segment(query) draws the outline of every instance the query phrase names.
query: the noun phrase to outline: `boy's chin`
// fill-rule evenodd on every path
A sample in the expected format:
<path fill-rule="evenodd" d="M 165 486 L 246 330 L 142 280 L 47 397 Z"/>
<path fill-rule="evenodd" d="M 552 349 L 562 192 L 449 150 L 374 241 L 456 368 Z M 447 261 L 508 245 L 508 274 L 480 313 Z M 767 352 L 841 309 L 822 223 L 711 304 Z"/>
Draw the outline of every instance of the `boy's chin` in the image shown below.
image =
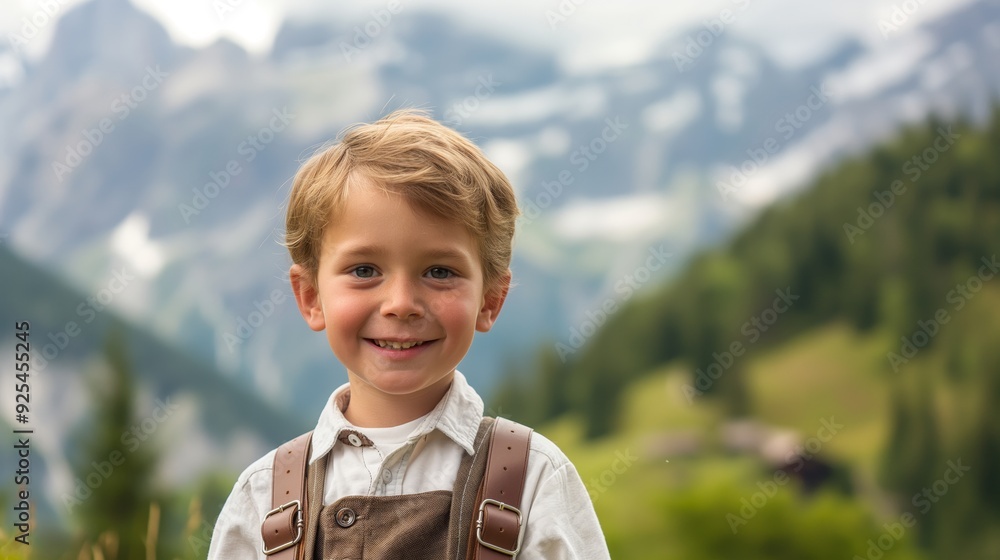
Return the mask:
<path fill-rule="evenodd" d="M 382 372 L 369 376 L 362 377 L 358 380 L 380 393 L 390 396 L 404 397 L 444 388 L 449 385 L 454 377 L 454 369 L 446 373 L 421 371 L 403 370 Z"/>

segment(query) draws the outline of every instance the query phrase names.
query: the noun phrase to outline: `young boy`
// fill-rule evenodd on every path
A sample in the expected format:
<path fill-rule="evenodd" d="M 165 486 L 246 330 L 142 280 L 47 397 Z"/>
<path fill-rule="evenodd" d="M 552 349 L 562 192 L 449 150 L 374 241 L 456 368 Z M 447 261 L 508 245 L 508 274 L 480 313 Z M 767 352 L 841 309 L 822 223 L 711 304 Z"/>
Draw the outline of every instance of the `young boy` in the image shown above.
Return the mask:
<path fill-rule="evenodd" d="M 517 209 L 514 193 L 506 177 L 467 139 L 416 111 L 406 110 L 346 131 L 338 143 L 307 160 L 294 179 L 286 220 L 286 243 L 293 260 L 289 276 L 299 310 L 312 331 L 324 331 L 334 355 L 347 369 L 349 383 L 335 390 L 317 421 L 308 455 L 310 490 L 318 495 L 307 507 L 304 549 L 313 558 L 462 558 L 478 544 L 474 526 L 478 482 L 468 483 L 477 456 L 481 465 L 489 447 L 484 438 L 483 401 L 455 368 L 470 348 L 475 331 L 488 332 L 496 321 L 511 282 L 509 266 Z M 519 559 L 605 559 L 610 557 L 589 496 L 573 465 L 553 443 L 535 432 L 530 437 L 520 503 L 521 526 L 516 538 Z M 216 523 L 209 559 L 265 558 L 261 524 L 272 509 L 273 480 L 277 474 L 274 450 L 242 472 Z M 510 558 L 510 553 L 486 551 L 491 557 Z M 486 506 L 489 514 L 503 512 L 504 507 Z"/>

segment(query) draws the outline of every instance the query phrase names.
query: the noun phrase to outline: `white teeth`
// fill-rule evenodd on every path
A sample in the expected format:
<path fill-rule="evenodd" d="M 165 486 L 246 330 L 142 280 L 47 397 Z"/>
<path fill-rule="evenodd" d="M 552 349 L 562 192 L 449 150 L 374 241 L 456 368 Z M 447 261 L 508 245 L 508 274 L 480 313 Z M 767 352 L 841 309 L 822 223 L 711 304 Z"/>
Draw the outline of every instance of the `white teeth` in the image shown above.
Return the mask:
<path fill-rule="evenodd" d="M 381 340 L 375 340 L 375 342 L 379 347 L 395 349 L 395 350 L 406 349 L 419 345 L 423 343 L 422 341 L 416 342 L 400 342 Z"/>

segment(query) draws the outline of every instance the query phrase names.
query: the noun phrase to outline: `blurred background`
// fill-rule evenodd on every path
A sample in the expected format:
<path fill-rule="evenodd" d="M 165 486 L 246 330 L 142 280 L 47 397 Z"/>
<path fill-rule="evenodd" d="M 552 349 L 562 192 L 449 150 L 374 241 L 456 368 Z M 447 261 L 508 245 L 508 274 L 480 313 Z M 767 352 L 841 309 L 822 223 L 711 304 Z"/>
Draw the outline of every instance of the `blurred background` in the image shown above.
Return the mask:
<path fill-rule="evenodd" d="M 290 179 L 301 162 L 348 124 L 376 119 L 399 107 L 420 107 L 471 138 L 510 176 L 523 206 L 512 264 L 516 283 L 497 328 L 477 342 L 460 368 L 487 402 L 487 411 L 528 423 L 558 443 L 576 464 L 598 511 L 614 558 L 1000 559 L 1000 288 L 1000 104 L 1000 2 L 721 0 L 676 3 L 555 0 L 496 3 L 369 1 L 334 7 L 318 1 L 236 0 L 6 0 L 0 8 L 0 307 L 4 324 L 2 424 L 30 433 L 30 482 L 14 481 L 18 458 L 14 433 L 2 447 L 0 554 L 7 558 L 205 558 L 213 523 L 240 470 L 270 449 L 313 426 L 330 392 L 347 379 L 324 340 L 301 321 L 287 283 L 288 256 L 280 243 Z M 30 322 L 30 374 L 15 378 L 16 322 Z M 17 527 L 19 491 L 30 492 L 30 536 Z M 31 393 L 27 411 L 15 407 L 18 390 Z"/>

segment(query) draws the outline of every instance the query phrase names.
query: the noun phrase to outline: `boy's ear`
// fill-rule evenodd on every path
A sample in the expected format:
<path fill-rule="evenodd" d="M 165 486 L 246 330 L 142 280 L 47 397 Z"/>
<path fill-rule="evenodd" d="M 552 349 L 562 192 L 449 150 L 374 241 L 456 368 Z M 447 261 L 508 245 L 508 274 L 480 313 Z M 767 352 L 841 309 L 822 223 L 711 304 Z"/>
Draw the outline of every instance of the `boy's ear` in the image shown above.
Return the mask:
<path fill-rule="evenodd" d="M 322 331 L 326 325 L 320 298 L 313 276 L 302 266 L 294 263 L 289 270 L 290 282 L 296 301 L 299 310 L 309 327 L 315 331 Z"/>
<path fill-rule="evenodd" d="M 511 281 L 511 273 L 509 268 L 490 290 L 485 294 L 483 305 L 480 309 L 476 324 L 476 330 L 480 332 L 488 332 L 496 321 L 508 293 Z"/>

